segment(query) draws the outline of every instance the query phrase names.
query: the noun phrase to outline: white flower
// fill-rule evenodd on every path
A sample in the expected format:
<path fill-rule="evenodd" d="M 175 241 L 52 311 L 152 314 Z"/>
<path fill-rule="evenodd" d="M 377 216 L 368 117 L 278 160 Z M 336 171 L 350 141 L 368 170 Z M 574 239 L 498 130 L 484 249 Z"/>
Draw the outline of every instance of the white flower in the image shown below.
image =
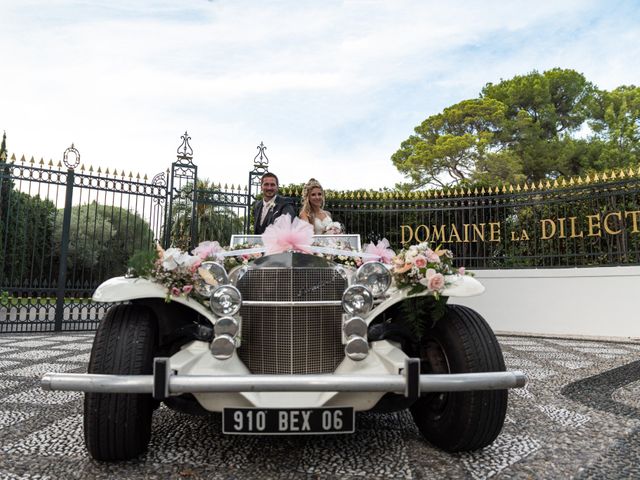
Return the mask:
<path fill-rule="evenodd" d="M 170 248 L 165 251 L 162 264 L 163 268 L 167 271 L 172 271 L 180 267 L 191 267 L 199 261 L 199 257 L 192 256 L 185 252 L 183 252 L 177 248 Z"/>
<path fill-rule="evenodd" d="M 420 254 L 420 252 L 416 246 L 412 244 L 409 248 L 405 255 L 405 259 L 406 263 L 414 263 L 415 258 Z"/>

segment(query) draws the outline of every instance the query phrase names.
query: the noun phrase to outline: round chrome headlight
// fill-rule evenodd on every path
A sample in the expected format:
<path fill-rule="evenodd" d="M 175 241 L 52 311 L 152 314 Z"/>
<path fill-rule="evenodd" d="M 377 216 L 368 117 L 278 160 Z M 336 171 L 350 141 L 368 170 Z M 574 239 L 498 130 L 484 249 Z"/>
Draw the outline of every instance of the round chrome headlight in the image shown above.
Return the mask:
<path fill-rule="evenodd" d="M 240 309 L 242 301 L 242 297 L 240 291 L 235 287 L 231 285 L 224 285 L 219 287 L 211 294 L 210 301 L 210 307 L 215 314 L 219 316 L 228 316 L 236 314 Z"/>
<path fill-rule="evenodd" d="M 214 329 L 215 336 L 228 335 L 234 337 L 238 334 L 239 330 L 239 322 L 235 318 L 231 317 L 221 317 L 215 322 Z"/>
<path fill-rule="evenodd" d="M 221 335 L 213 340 L 210 347 L 212 355 L 219 360 L 225 360 L 231 357 L 235 349 L 235 341 L 231 336 L 227 335 Z"/>
<path fill-rule="evenodd" d="M 369 288 L 374 296 L 383 295 L 391 284 L 391 275 L 387 267 L 380 262 L 368 262 L 359 267 L 356 273 L 355 280 L 357 284 L 363 285 Z"/>
<path fill-rule="evenodd" d="M 347 341 L 345 348 L 345 354 L 351 359 L 355 361 L 359 361 L 364 359 L 368 356 L 369 352 L 369 346 L 367 341 L 362 337 L 356 335 L 352 335 Z"/>
<path fill-rule="evenodd" d="M 194 285 L 194 287 L 197 293 L 207 298 L 211 296 L 214 290 L 220 286 L 228 283 L 228 279 L 227 274 L 223 266 L 216 262 L 208 261 L 202 263 L 198 269 L 199 279 Z"/>
<path fill-rule="evenodd" d="M 373 308 L 373 296 L 370 290 L 366 287 L 362 285 L 353 285 L 344 292 L 342 299 L 342 305 L 344 310 L 351 315 L 365 315 Z"/>
<path fill-rule="evenodd" d="M 356 316 L 349 319 L 344 322 L 343 329 L 346 339 L 353 335 L 356 335 L 360 337 L 367 337 L 367 332 L 368 326 L 364 319 Z"/>

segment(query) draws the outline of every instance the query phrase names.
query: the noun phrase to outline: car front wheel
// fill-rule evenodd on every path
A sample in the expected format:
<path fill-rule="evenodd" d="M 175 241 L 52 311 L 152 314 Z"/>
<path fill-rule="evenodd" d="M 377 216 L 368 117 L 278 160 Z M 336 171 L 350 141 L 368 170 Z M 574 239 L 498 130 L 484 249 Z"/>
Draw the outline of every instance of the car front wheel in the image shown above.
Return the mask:
<path fill-rule="evenodd" d="M 146 451 L 150 440 L 152 415 L 155 402 L 150 394 L 94 393 L 87 392 L 85 396 L 84 407 L 84 433 L 86 446 L 91 456 L 97 460 L 111 461 L 131 459 Z M 95 336 L 89 364 L 88 373 L 101 374 L 152 375 L 154 354 L 156 349 L 158 333 L 157 321 L 150 309 L 134 304 L 125 304 L 112 307 L 101 322 Z"/>
<path fill-rule="evenodd" d="M 450 452 L 475 450 L 491 444 L 499 434 L 503 426 L 507 407 L 507 390 L 425 393 L 411 406 L 411 412 L 420 432 L 431 444 Z M 434 374 L 504 371 L 505 365 L 501 349 L 493 332 L 484 319 L 476 312 L 468 307 L 457 305 L 446 305 L 446 315 L 422 336 L 420 347 L 421 373 L 436 373 Z"/>

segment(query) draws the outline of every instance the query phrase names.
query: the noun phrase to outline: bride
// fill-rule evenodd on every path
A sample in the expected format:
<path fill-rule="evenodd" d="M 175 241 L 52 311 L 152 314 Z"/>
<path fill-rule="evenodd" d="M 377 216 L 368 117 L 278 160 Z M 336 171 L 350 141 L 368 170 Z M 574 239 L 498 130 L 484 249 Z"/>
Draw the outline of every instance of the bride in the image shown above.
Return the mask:
<path fill-rule="evenodd" d="M 299 216 L 302 220 L 309 222 L 314 228 L 314 234 L 319 235 L 324 234 L 328 226 L 332 224 L 330 213 L 322 209 L 324 205 L 324 192 L 320 183 L 316 179 L 311 178 L 304 187 L 302 197 L 302 207 Z"/>

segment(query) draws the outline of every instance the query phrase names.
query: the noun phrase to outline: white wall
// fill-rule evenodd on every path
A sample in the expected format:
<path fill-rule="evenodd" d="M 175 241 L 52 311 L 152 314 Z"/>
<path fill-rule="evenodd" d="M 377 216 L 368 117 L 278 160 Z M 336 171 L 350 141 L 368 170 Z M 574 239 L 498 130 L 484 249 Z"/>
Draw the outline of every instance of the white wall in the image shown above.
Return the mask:
<path fill-rule="evenodd" d="M 640 338 L 640 267 L 600 267 L 573 269 L 480 270 L 476 271 L 476 277 L 487 289 L 481 296 L 462 298 L 450 298 L 449 302 L 467 305 L 480 313 L 495 331 L 507 332 L 607 337 Z"/>

